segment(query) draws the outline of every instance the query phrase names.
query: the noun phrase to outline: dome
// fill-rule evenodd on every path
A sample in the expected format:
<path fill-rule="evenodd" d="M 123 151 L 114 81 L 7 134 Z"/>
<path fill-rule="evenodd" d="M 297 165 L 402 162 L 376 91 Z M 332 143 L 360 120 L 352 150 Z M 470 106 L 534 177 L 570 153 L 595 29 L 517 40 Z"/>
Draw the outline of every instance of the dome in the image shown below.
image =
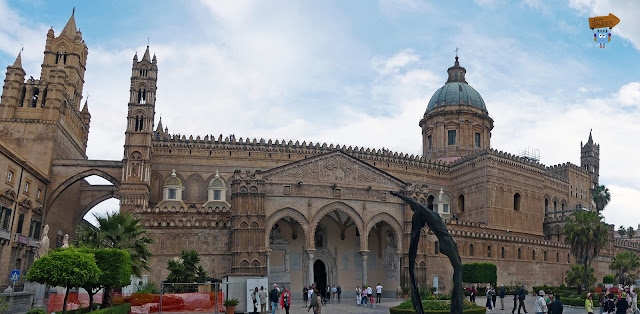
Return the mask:
<path fill-rule="evenodd" d="M 178 186 L 183 187 L 182 181 L 176 176 L 175 170 L 173 170 L 171 176 L 165 180 L 163 186 L 170 186 L 170 185 L 174 186 Z"/>
<path fill-rule="evenodd" d="M 487 110 L 483 99 L 479 93 L 472 87 L 466 83 L 462 82 L 449 82 L 435 92 L 428 103 L 427 112 L 439 106 L 452 105 L 458 105 L 463 104 L 472 106 L 482 110 Z"/>
<path fill-rule="evenodd" d="M 426 112 L 428 112 L 440 106 L 453 105 L 468 105 L 486 111 L 486 107 L 484 101 L 479 93 L 467 83 L 465 77 L 467 70 L 459 65 L 458 57 L 456 56 L 454 65 L 447 70 L 448 74 L 448 79 L 445 85 L 436 91 L 431 98 L 428 104 Z"/>
<path fill-rule="evenodd" d="M 208 188 L 226 189 L 226 186 L 224 182 L 220 177 L 218 172 L 216 170 L 216 173 L 215 178 L 211 180 L 208 186 Z"/>

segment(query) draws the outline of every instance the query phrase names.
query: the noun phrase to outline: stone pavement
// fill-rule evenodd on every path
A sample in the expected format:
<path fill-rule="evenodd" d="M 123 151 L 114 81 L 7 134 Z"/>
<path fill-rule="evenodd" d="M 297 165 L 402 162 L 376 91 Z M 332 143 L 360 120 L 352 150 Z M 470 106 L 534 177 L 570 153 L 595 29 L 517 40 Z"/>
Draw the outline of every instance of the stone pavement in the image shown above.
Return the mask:
<path fill-rule="evenodd" d="M 405 299 L 387 298 L 383 298 L 381 303 L 375 304 L 375 308 L 360 306 L 356 306 L 355 299 L 345 299 L 341 300 L 341 303 L 337 303 L 333 300 L 327 305 L 322 308 L 322 314 L 333 313 L 339 314 L 348 313 L 389 313 L 389 308 L 397 305 L 403 302 Z M 301 300 L 294 300 L 293 305 L 290 309 L 290 314 L 314 313 L 312 311 L 308 312 L 306 308 L 303 308 Z M 284 309 L 280 309 L 275 313 L 281 314 L 285 314 Z"/>
<path fill-rule="evenodd" d="M 507 295 L 504 300 L 504 306 L 505 310 L 501 310 L 500 298 L 497 299 L 498 308 L 491 311 L 487 311 L 487 313 L 510 313 L 513 308 L 513 295 Z M 579 313 L 582 314 L 586 313 L 585 309 L 583 308 L 576 307 L 564 305 L 563 314 L 575 314 Z M 525 305 L 527 312 L 531 314 L 535 314 L 533 311 L 533 307 L 536 297 L 529 295 L 525 298 Z M 483 306 L 486 304 L 486 297 L 476 297 L 476 304 Z M 517 308 L 515 313 L 518 313 Z M 524 311 L 520 312 L 523 314 Z M 466 299 L 468 300 L 468 296 Z"/>

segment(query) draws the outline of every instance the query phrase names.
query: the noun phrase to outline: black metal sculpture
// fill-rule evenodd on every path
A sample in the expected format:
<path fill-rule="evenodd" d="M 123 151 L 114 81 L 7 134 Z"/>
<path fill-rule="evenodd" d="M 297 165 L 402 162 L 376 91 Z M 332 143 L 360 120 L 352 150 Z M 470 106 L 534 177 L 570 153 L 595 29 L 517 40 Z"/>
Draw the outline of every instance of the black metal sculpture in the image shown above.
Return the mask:
<path fill-rule="evenodd" d="M 409 270 L 412 288 L 411 297 L 416 313 L 422 314 L 424 313 L 418 287 L 416 283 L 415 274 L 415 263 L 420 235 L 422 228 L 426 225 L 436 236 L 440 244 L 439 251 L 448 257 L 453 267 L 453 289 L 451 295 L 451 309 L 450 313 L 455 314 L 462 313 L 463 296 L 462 289 L 462 265 L 456 244 L 449 233 L 444 222 L 438 214 L 428 209 L 413 199 L 392 191 L 389 192 L 391 194 L 400 198 L 410 205 L 411 210 L 413 211 L 411 236 L 409 250 Z"/>

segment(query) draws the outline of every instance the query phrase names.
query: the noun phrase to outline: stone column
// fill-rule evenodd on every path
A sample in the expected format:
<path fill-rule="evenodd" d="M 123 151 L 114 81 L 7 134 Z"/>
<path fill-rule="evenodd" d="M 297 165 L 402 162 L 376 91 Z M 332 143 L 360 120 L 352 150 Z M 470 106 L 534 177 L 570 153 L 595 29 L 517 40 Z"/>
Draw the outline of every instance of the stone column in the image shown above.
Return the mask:
<path fill-rule="evenodd" d="M 313 262 L 314 264 L 313 258 L 315 250 L 313 249 L 311 250 L 307 250 L 308 268 L 308 280 L 307 285 L 310 286 L 313 282 L 314 284 L 313 267 Z"/>
<path fill-rule="evenodd" d="M 270 253 L 271 253 L 270 251 L 266 253 L 266 265 L 267 277 L 269 280 L 270 276 Z"/>
<path fill-rule="evenodd" d="M 398 286 L 400 286 L 400 282 L 401 266 L 401 259 L 402 255 L 401 253 L 397 253 L 396 268 L 397 272 Z"/>
<path fill-rule="evenodd" d="M 367 284 L 367 263 L 369 250 L 362 250 L 364 251 L 360 251 L 360 252 L 362 256 L 362 280 L 363 286 Z"/>

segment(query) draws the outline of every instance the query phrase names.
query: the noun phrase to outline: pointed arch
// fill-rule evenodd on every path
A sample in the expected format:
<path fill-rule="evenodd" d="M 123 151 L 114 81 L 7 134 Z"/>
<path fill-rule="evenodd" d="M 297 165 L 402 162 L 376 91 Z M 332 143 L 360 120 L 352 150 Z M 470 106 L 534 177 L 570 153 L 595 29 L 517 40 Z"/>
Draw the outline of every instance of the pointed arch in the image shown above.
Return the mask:
<path fill-rule="evenodd" d="M 111 182 L 119 191 L 120 184 L 119 180 L 107 173 L 101 170 L 97 169 L 89 169 L 76 174 L 67 179 L 58 185 L 52 192 L 48 198 L 47 204 L 46 208 L 49 209 L 55 202 L 59 195 L 63 193 L 67 188 L 78 181 L 90 176 L 95 175 L 103 178 Z"/>
<path fill-rule="evenodd" d="M 276 211 L 275 213 L 271 214 L 265 223 L 265 235 L 264 242 L 265 248 L 270 248 L 269 240 L 269 236 L 274 225 L 281 219 L 288 217 L 294 220 L 302 227 L 305 238 L 305 243 L 308 247 L 305 249 L 312 248 L 309 246 L 310 241 L 309 234 L 309 220 L 299 211 L 293 208 L 287 207 Z"/>
<path fill-rule="evenodd" d="M 396 241 L 398 252 L 401 252 L 402 248 L 403 230 L 399 222 L 394 217 L 387 213 L 383 212 L 378 214 L 374 216 L 367 222 L 367 226 L 364 233 L 368 236 L 368 235 L 371 230 L 377 223 L 381 222 L 385 222 L 391 227 L 394 232 L 394 236 L 396 237 Z M 368 251 L 368 241 L 366 241 L 364 249 Z"/>
<path fill-rule="evenodd" d="M 357 228 L 360 233 L 360 246 L 362 251 L 366 246 L 367 233 L 363 232 L 364 230 L 364 222 L 362 218 L 358 212 L 350 206 L 342 202 L 337 201 L 326 205 L 319 209 L 314 216 L 310 225 L 310 236 L 307 240 L 308 247 L 312 249 L 316 247 L 312 240 L 315 236 L 315 231 L 317 226 L 322 218 L 331 212 L 335 210 L 341 211 L 349 216 L 353 221 Z"/>

